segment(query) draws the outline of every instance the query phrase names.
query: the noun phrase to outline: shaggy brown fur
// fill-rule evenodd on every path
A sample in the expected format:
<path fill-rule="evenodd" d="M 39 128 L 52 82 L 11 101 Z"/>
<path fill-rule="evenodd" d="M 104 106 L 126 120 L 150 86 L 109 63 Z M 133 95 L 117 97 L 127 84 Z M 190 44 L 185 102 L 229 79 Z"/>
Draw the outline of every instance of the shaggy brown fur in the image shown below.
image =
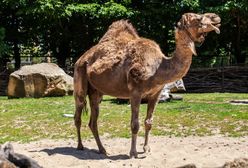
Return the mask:
<path fill-rule="evenodd" d="M 136 144 L 136 140 L 139 127 L 139 108 L 142 97 L 146 97 L 148 101 L 147 115 L 145 121 L 145 139 L 144 150 L 149 152 L 148 139 L 149 132 L 152 126 L 152 116 L 157 100 L 162 89 L 165 84 L 182 78 L 187 72 L 190 66 L 192 58 L 192 54 L 196 54 L 194 43 L 197 42 L 203 43 L 206 33 L 215 30 L 218 34 L 220 19 L 216 14 L 199 14 L 187 13 L 182 16 L 175 33 L 176 39 L 176 48 L 172 58 L 164 56 L 159 47 L 154 41 L 139 37 L 135 29 L 131 24 L 124 20 L 117 21 L 111 25 L 106 33 L 101 39 L 98 44 L 94 46 L 81 56 L 75 65 L 74 76 L 74 92 L 76 108 L 75 115 L 75 124 L 77 129 L 78 139 L 78 149 L 83 149 L 80 133 L 82 109 L 86 108 L 86 96 L 89 96 L 91 115 L 89 125 L 96 140 L 100 153 L 106 153 L 98 135 L 97 120 L 99 113 L 99 104 L 104 93 L 105 94 L 121 98 L 129 98 L 131 103 L 131 122 L 132 140 L 130 154 L 131 157 L 137 157 Z"/>

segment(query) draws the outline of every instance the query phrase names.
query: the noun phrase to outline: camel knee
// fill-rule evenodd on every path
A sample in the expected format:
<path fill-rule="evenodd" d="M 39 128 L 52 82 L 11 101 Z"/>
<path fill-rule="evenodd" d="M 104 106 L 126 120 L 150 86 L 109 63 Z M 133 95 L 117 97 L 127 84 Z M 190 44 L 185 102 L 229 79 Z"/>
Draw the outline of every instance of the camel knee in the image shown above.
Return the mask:
<path fill-rule="evenodd" d="M 145 123 L 145 129 L 149 131 L 149 129 L 150 131 L 152 127 L 152 123 L 153 119 L 152 118 L 150 119 L 146 119 L 144 123 Z"/>
<path fill-rule="evenodd" d="M 152 125 L 150 124 L 145 124 L 145 130 L 150 131 L 152 127 Z"/>
<path fill-rule="evenodd" d="M 139 130 L 139 123 L 138 119 L 136 119 L 132 121 L 131 125 L 131 129 L 133 134 L 137 134 Z"/>

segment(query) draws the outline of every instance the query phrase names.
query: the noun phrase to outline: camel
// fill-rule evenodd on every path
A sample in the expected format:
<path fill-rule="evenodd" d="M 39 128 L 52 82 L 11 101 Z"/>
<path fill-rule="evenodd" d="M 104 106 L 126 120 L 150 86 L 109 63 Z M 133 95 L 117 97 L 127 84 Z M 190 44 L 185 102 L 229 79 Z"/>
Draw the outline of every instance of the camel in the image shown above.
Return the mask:
<path fill-rule="evenodd" d="M 120 20 L 112 23 L 109 27 L 107 31 L 97 44 L 84 53 L 76 62 L 74 68 L 74 87 L 75 111 L 74 120 L 77 132 L 78 142 L 77 149 L 84 149 L 81 139 L 80 131 L 81 123 L 81 113 L 87 111 L 86 106 L 87 106 L 86 97 L 89 96 L 89 103 L 91 111 L 89 125 L 98 146 L 100 153 L 107 154 L 99 138 L 97 121 L 99 113 L 99 105 L 103 95 L 110 95 L 119 98 L 129 99 L 131 106 L 131 143 L 130 158 L 138 157 L 136 146 L 137 135 L 139 128 L 139 110 L 141 99 L 146 97 L 147 101 L 147 114 L 144 122 L 145 126 L 145 133 L 144 152 L 149 152 L 150 148 L 148 144 L 148 139 L 149 133 L 152 127 L 152 116 L 161 91 L 166 83 L 172 82 L 182 78 L 186 74 L 190 67 L 192 60 L 192 55 L 196 55 L 195 43 L 203 43 L 204 39 L 208 32 L 214 31 L 219 34 L 220 32 L 219 28 L 221 20 L 219 16 L 213 13 L 198 14 L 192 13 L 185 13 L 177 24 L 175 31 L 176 48 L 171 57 L 166 57 L 162 52 L 158 44 L 151 40 L 139 36 L 132 24 L 125 20 Z"/>

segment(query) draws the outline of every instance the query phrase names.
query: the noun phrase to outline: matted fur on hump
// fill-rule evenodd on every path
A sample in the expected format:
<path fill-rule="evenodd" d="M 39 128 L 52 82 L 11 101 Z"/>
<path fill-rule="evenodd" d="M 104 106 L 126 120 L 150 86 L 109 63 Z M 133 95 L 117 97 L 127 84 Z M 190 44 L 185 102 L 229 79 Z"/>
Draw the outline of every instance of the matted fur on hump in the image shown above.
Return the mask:
<path fill-rule="evenodd" d="M 95 50 L 91 58 L 90 64 L 90 70 L 96 74 L 100 74 L 109 70 L 113 71 L 114 70 L 120 71 L 119 70 L 124 67 L 122 65 L 126 62 L 126 68 L 130 68 L 130 74 L 135 81 L 147 80 L 150 77 L 154 75 L 159 65 L 163 55 L 158 45 L 154 41 L 147 39 L 139 37 L 136 31 L 132 25 L 125 20 L 121 20 L 116 22 L 115 22 L 110 26 L 108 30 L 97 45 L 95 46 Z"/>
<path fill-rule="evenodd" d="M 139 39 L 139 37 L 135 29 L 129 22 L 125 20 L 121 20 L 113 23 L 112 24 L 96 46 L 95 49 L 96 49 L 92 57 L 91 68 L 96 74 L 102 73 L 107 70 L 112 69 L 120 64 L 125 60 L 126 54 L 126 48 L 129 42 Z"/>
<path fill-rule="evenodd" d="M 104 35 L 100 40 L 99 43 L 115 39 L 116 38 L 121 34 L 119 33 L 125 33 L 133 37 L 133 38 L 137 38 L 139 37 L 137 32 L 136 30 L 131 23 L 128 22 L 128 20 L 118 20 L 120 21 L 116 21 L 112 23 L 109 27 L 107 31 Z"/>

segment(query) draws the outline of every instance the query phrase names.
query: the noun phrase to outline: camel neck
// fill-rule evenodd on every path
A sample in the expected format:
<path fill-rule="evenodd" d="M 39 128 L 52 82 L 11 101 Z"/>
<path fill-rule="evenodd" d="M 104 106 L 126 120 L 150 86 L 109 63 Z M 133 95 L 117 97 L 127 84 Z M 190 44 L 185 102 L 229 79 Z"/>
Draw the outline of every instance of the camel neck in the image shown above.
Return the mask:
<path fill-rule="evenodd" d="M 194 42 L 190 39 L 185 32 L 176 32 L 176 48 L 174 52 L 173 53 L 171 58 L 166 58 L 168 57 L 163 58 L 163 59 L 162 63 L 160 67 L 162 70 L 160 75 L 159 73 L 161 83 L 167 83 L 175 81 L 185 76 L 189 69 L 192 62 L 192 56 L 193 54 L 192 47 L 194 51 L 195 50 Z"/>

